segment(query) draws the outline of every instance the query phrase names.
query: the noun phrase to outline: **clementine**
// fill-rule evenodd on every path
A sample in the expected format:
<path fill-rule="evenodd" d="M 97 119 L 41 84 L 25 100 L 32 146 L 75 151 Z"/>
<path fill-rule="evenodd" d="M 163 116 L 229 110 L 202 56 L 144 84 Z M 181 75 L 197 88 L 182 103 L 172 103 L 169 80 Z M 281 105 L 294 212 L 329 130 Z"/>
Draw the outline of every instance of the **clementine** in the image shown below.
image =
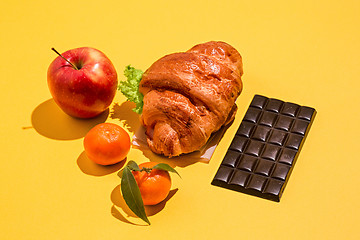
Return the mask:
<path fill-rule="evenodd" d="M 83 142 L 86 155 L 93 161 L 98 164 L 103 165 L 111 165 L 119 162 L 125 159 L 129 151 L 131 146 L 129 134 L 120 126 L 112 123 L 101 123 L 92 128 L 86 135 Z"/>
<path fill-rule="evenodd" d="M 171 187 L 171 179 L 168 171 L 161 170 L 157 169 L 150 169 L 158 163 L 152 162 L 146 162 L 139 165 L 139 167 L 143 171 L 132 171 L 140 191 L 141 195 L 144 205 L 155 205 L 161 202 L 167 197 Z"/>

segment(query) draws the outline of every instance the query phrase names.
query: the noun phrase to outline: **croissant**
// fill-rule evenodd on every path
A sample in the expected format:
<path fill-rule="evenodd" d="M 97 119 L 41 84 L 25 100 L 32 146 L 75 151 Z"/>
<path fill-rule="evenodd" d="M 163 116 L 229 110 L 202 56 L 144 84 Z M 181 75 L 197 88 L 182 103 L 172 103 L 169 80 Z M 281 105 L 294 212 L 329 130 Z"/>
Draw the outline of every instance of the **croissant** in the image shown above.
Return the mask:
<path fill-rule="evenodd" d="M 167 55 L 154 62 L 144 73 L 139 86 L 139 91 L 144 95 L 141 122 L 146 129 L 147 143 L 153 152 L 167 156 L 172 157 L 198 150 L 205 145 L 212 134 L 234 119 L 237 108 L 235 102 L 242 90 L 242 82 L 241 77 L 243 73 L 242 58 L 237 50 L 225 42 L 213 41 L 196 45 L 187 51 Z"/>

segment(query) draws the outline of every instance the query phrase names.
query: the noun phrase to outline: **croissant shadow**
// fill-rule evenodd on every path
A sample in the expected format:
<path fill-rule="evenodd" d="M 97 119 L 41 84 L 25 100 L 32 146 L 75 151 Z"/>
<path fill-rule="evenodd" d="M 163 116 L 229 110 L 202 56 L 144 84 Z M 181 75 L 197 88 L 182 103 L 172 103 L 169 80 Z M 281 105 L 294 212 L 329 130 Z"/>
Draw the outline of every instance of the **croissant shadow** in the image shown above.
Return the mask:
<path fill-rule="evenodd" d="M 113 190 L 110 197 L 113 204 L 111 208 L 111 213 L 114 217 L 123 222 L 135 225 L 146 225 L 135 223 L 138 221 L 134 219 L 136 221 L 131 221 L 128 219 L 134 218 L 138 218 L 130 209 L 127 205 L 121 193 L 121 187 L 122 186 L 118 185 Z M 173 197 L 178 190 L 178 188 L 171 190 L 165 200 L 156 205 L 149 206 L 145 206 L 145 210 L 147 217 L 152 216 L 160 212 L 165 206 L 167 202 L 168 201 Z"/>
<path fill-rule="evenodd" d="M 31 120 L 33 128 L 41 135 L 45 136 L 45 137 L 57 140 L 71 140 L 78 139 L 84 137 L 89 130 L 97 124 L 105 122 L 109 114 L 109 110 L 107 110 L 98 116 L 94 118 L 88 119 L 80 119 L 72 117 L 63 112 L 57 105 L 53 99 L 48 99 L 36 107 L 33 111 L 31 115 Z"/>
<path fill-rule="evenodd" d="M 132 146 L 135 148 L 140 150 L 146 158 L 153 162 L 161 163 L 165 163 L 169 165 L 174 168 L 179 167 L 183 168 L 199 162 L 199 158 L 193 157 L 189 157 L 190 155 L 188 154 L 180 156 L 170 158 L 162 155 L 157 154 L 151 151 L 148 147 L 142 146 L 141 147 L 137 146 Z"/>

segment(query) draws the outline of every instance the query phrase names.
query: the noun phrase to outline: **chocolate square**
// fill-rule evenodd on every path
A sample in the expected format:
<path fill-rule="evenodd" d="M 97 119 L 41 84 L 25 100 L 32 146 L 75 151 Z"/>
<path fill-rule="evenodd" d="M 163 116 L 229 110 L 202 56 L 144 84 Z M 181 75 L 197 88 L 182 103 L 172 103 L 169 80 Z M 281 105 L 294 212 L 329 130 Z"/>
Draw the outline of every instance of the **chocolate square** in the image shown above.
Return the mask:
<path fill-rule="evenodd" d="M 262 115 L 260 121 L 259 119 L 259 124 L 265 125 L 271 127 L 273 127 L 273 124 L 276 122 L 277 118 L 277 114 L 270 112 L 264 112 Z"/>
<path fill-rule="evenodd" d="M 249 171 L 249 172 L 253 171 L 255 166 L 256 166 L 257 162 L 258 159 L 256 157 L 248 155 L 242 155 L 241 159 L 237 168 L 241 169 L 245 171 Z"/>
<path fill-rule="evenodd" d="M 243 152 L 243 148 L 244 149 L 246 144 L 248 140 L 249 139 L 239 136 L 235 135 L 235 136 L 231 144 L 229 149 L 241 152 Z"/>
<path fill-rule="evenodd" d="M 290 166 L 284 164 L 278 163 L 275 168 L 272 174 L 272 177 L 275 178 L 285 181 L 286 178 L 290 169 Z"/>
<path fill-rule="evenodd" d="M 236 167 L 236 166 L 241 155 L 240 152 L 231 150 L 229 150 L 226 154 L 223 160 L 223 165 L 224 165 L 232 167 Z"/>
<path fill-rule="evenodd" d="M 254 98 L 253 99 L 250 105 L 251 107 L 256 108 L 263 109 L 268 101 L 268 98 L 263 96 L 258 95 L 258 97 Z"/>
<path fill-rule="evenodd" d="M 256 123 L 261 113 L 261 110 L 256 108 L 251 108 L 253 109 L 249 109 L 244 117 L 245 120 L 249 122 Z"/>
<path fill-rule="evenodd" d="M 250 141 L 245 151 L 246 154 L 255 156 L 259 156 L 262 149 L 264 145 L 261 141 L 251 140 Z"/>
<path fill-rule="evenodd" d="M 255 130 L 252 136 L 252 138 L 257 140 L 265 142 L 270 133 L 271 129 L 271 128 L 264 126 L 258 125 Z"/>
<path fill-rule="evenodd" d="M 246 187 L 251 190 L 255 190 L 261 192 L 266 183 L 267 179 L 266 177 L 260 175 L 254 174 L 253 174 Z"/>
<path fill-rule="evenodd" d="M 287 132 L 276 129 L 273 129 L 270 137 L 268 141 L 270 143 L 275 144 L 281 146 L 282 146 L 286 139 L 288 134 Z"/>
<path fill-rule="evenodd" d="M 292 165 L 294 161 L 297 154 L 297 151 L 292 149 L 286 148 L 284 148 L 279 157 L 278 162 L 283 163 L 290 165 Z"/>
<path fill-rule="evenodd" d="M 285 102 L 281 111 L 281 114 L 287 115 L 293 117 L 295 117 L 297 112 L 300 107 L 298 104 L 297 104 L 286 102 L 286 104 Z"/>
<path fill-rule="evenodd" d="M 282 115 L 280 116 L 279 116 L 277 121 L 274 127 L 277 129 L 284 130 L 284 131 L 288 131 L 290 128 L 292 124 L 293 120 L 293 118 L 286 116 Z"/>
<path fill-rule="evenodd" d="M 235 185 L 238 186 L 245 187 L 248 179 L 251 174 L 250 173 L 239 170 L 235 170 L 233 176 L 229 182 L 229 184 Z"/>
<path fill-rule="evenodd" d="M 268 99 L 268 102 L 266 108 L 267 111 L 273 111 L 271 112 L 279 113 L 280 110 L 283 104 L 283 101 L 276 99 Z"/>
<path fill-rule="evenodd" d="M 291 132 L 296 133 L 303 135 L 305 135 L 306 130 L 309 124 L 309 122 L 304 120 L 298 119 L 296 120 L 295 120 L 294 124 L 291 130 Z"/>
<path fill-rule="evenodd" d="M 243 122 L 243 124 L 242 122 L 239 128 L 238 127 L 237 135 L 249 138 L 251 134 L 253 129 L 254 129 L 255 124 L 247 122 Z"/>
<path fill-rule="evenodd" d="M 262 159 L 260 159 L 258 164 L 254 172 L 261 175 L 268 176 L 269 176 L 274 165 L 274 162 Z"/>
<path fill-rule="evenodd" d="M 278 155 L 281 150 L 281 147 L 271 144 L 267 144 L 265 147 L 264 151 L 263 151 L 261 156 L 262 158 L 270 160 L 275 161 Z"/>

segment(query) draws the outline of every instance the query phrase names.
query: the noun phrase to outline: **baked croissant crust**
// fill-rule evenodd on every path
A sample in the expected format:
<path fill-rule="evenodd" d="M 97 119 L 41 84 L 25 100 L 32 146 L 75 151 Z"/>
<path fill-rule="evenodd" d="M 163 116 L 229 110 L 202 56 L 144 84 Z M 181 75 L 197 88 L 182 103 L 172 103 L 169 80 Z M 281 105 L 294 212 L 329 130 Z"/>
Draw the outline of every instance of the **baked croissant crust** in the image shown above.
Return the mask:
<path fill-rule="evenodd" d="M 237 109 L 235 102 L 242 89 L 241 77 L 243 73 L 242 58 L 236 49 L 224 42 L 213 41 L 197 45 L 185 52 L 174 53 L 164 56 L 151 65 L 144 73 L 138 89 L 144 95 L 141 121 L 146 130 L 147 142 L 151 150 L 156 153 L 171 157 L 198 150 L 205 145 L 212 133 L 216 131 L 233 120 Z"/>

